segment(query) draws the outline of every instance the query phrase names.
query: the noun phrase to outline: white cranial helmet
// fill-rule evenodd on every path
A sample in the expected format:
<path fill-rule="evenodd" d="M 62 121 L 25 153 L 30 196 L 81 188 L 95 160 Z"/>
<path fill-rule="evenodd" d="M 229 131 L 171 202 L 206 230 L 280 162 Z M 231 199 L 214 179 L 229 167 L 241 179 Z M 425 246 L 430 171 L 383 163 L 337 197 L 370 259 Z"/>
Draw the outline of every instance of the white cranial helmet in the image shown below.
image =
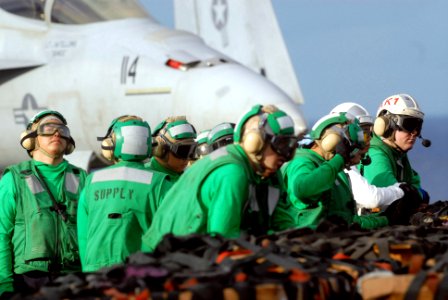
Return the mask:
<path fill-rule="evenodd" d="M 424 114 L 420 109 L 418 104 L 414 98 L 407 94 L 396 94 L 398 95 L 393 95 L 385 99 L 380 106 L 377 112 L 377 117 L 388 113 L 396 115 L 403 115 L 421 119 L 423 120 Z"/>
<path fill-rule="evenodd" d="M 347 113 L 347 117 L 353 116 L 354 117 L 359 120 L 360 125 L 373 125 L 373 118 L 365 108 L 359 104 L 351 102 L 345 102 L 338 105 L 331 110 L 330 114 L 337 113 L 343 113 L 343 112 Z"/>

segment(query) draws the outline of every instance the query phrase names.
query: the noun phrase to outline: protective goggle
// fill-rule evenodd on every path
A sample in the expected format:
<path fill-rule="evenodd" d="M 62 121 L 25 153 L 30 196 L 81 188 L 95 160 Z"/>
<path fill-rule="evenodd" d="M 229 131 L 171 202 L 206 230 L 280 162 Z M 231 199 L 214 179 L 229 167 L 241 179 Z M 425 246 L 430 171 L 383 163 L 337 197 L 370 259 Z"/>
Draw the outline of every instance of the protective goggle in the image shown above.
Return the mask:
<path fill-rule="evenodd" d="M 225 146 L 233 143 L 233 136 L 226 136 L 228 137 L 224 137 L 216 141 L 210 145 L 213 151 L 214 150 L 215 150 Z"/>
<path fill-rule="evenodd" d="M 296 149 L 298 145 L 298 138 L 294 136 L 287 136 L 282 135 L 278 136 L 272 136 L 270 140 L 270 143 L 273 150 L 278 154 L 287 160 L 290 160 L 294 155 Z"/>
<path fill-rule="evenodd" d="M 160 135 L 169 147 L 170 150 L 177 158 L 185 160 L 190 159 L 194 159 L 195 157 L 196 150 L 197 146 L 197 142 L 177 143 L 173 143 L 168 140 L 165 136 L 161 135 Z"/>
<path fill-rule="evenodd" d="M 186 160 L 187 159 L 194 159 L 197 145 L 196 143 L 181 144 L 175 143 L 177 144 L 171 144 L 170 147 L 170 151 L 178 158 Z"/>
<path fill-rule="evenodd" d="M 423 120 L 419 118 L 404 116 L 398 115 L 398 118 L 396 123 L 400 130 L 403 131 L 410 133 L 416 132 L 418 136 L 419 135 L 421 131 L 423 123 Z"/>
<path fill-rule="evenodd" d="M 42 136 L 51 136 L 55 134 L 57 131 L 61 136 L 61 137 L 69 139 L 70 137 L 70 131 L 68 127 L 66 125 L 58 123 L 46 123 L 39 125 L 37 129 L 37 135 Z"/>

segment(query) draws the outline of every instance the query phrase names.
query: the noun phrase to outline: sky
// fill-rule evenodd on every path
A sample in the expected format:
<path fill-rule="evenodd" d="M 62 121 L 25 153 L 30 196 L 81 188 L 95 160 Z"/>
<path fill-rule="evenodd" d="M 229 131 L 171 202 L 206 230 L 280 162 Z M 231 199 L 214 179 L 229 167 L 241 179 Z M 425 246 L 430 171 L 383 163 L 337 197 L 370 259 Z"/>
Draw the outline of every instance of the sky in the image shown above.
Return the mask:
<path fill-rule="evenodd" d="M 437 199 L 448 199 L 444 181 L 448 160 L 445 150 L 448 145 L 447 134 L 444 128 L 448 128 L 448 1 L 443 0 L 272 0 L 273 6 L 306 103 L 301 107 L 309 126 L 339 103 L 346 102 L 355 102 L 364 106 L 374 116 L 379 105 L 388 96 L 399 93 L 408 93 L 416 99 L 425 114 L 425 122 L 422 134 L 433 141 L 432 148 L 424 148 L 417 144 L 410 153 L 414 168 L 419 171 L 423 182 Z M 148 0 L 140 0 L 161 24 L 173 27 L 173 10 L 172 1 Z"/>
<path fill-rule="evenodd" d="M 345 101 L 358 102 L 367 108 L 371 114 L 375 114 L 379 103 L 388 96 L 399 93 L 407 93 L 416 98 L 427 117 L 444 115 L 448 115 L 448 83 L 448 19 L 446 15 L 448 8 L 448 1 L 442 0 L 274 0 L 273 4 L 276 15 L 305 99 L 305 103 L 302 108 L 308 120 L 316 120 L 336 105 Z M 140 0 L 160 23 L 173 27 L 172 1 L 148 0 Z"/>

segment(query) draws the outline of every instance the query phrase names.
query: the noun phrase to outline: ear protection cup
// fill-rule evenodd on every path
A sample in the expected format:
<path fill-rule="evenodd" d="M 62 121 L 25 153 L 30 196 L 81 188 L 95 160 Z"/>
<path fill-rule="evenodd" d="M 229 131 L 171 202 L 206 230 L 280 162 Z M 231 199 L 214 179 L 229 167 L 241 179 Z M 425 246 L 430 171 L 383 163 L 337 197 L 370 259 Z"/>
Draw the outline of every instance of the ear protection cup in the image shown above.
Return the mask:
<path fill-rule="evenodd" d="M 35 147 L 35 137 L 32 137 L 33 130 L 27 130 L 23 132 L 22 132 L 20 136 L 21 145 L 24 149 L 28 151 L 32 151 Z"/>
<path fill-rule="evenodd" d="M 264 139 L 260 130 L 255 129 L 250 131 L 243 135 L 241 145 L 242 147 L 247 153 L 252 154 L 259 154 L 262 149 L 263 149 L 264 145 Z"/>
<path fill-rule="evenodd" d="M 64 153 L 66 155 L 73 153 L 73 152 L 75 149 L 75 144 L 74 140 L 70 137 L 70 140 L 67 141 L 67 144 L 66 149 Z"/>
<path fill-rule="evenodd" d="M 240 143 L 243 149 L 249 154 L 257 155 L 264 147 L 264 137 L 260 129 L 261 128 L 253 129 L 248 131 L 243 134 L 243 128 L 249 119 L 257 115 L 259 115 L 262 110 L 262 105 L 255 105 L 251 110 L 242 117 L 236 126 L 234 133 L 234 142 Z"/>
<path fill-rule="evenodd" d="M 380 116 L 376 118 L 374 123 L 373 130 L 375 134 L 381 137 L 387 138 L 391 136 L 393 132 L 394 128 L 393 129 L 392 123 L 389 117 L 385 116 Z"/>
<path fill-rule="evenodd" d="M 332 130 L 328 130 L 324 135 L 320 142 L 321 144 L 321 148 L 326 152 L 332 153 L 334 152 L 336 147 L 341 141 L 342 137 L 336 132 Z"/>
<path fill-rule="evenodd" d="M 242 117 L 237 124 L 235 128 L 234 135 L 234 142 L 237 143 L 241 142 L 243 136 L 242 135 L 242 131 L 243 127 L 248 119 L 260 113 L 262 108 L 262 105 L 254 105 L 251 110 Z"/>
<path fill-rule="evenodd" d="M 108 137 L 103 140 L 101 144 L 101 153 L 106 160 L 112 161 L 114 156 L 113 157 L 114 149 L 114 145 L 113 141 L 111 137 Z"/>

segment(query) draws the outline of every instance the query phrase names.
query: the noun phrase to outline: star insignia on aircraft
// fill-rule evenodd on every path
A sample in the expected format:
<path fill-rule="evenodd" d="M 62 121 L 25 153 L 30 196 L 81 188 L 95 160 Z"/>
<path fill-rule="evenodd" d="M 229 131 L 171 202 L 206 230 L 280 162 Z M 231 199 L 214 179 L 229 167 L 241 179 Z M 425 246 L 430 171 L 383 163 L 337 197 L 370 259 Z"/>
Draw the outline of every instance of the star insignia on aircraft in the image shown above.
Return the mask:
<path fill-rule="evenodd" d="M 215 26 L 218 30 L 222 30 L 225 26 L 227 24 L 228 14 L 228 8 L 227 1 L 225 0 L 214 0 L 212 4 L 212 14 L 213 22 Z"/>
<path fill-rule="evenodd" d="M 16 124 L 22 124 L 26 126 L 31 118 L 37 113 L 43 110 L 47 109 L 47 107 L 39 107 L 39 106 L 36 100 L 33 95 L 29 94 L 26 94 L 23 99 L 21 108 L 13 108 L 13 112 L 14 118 Z"/>

